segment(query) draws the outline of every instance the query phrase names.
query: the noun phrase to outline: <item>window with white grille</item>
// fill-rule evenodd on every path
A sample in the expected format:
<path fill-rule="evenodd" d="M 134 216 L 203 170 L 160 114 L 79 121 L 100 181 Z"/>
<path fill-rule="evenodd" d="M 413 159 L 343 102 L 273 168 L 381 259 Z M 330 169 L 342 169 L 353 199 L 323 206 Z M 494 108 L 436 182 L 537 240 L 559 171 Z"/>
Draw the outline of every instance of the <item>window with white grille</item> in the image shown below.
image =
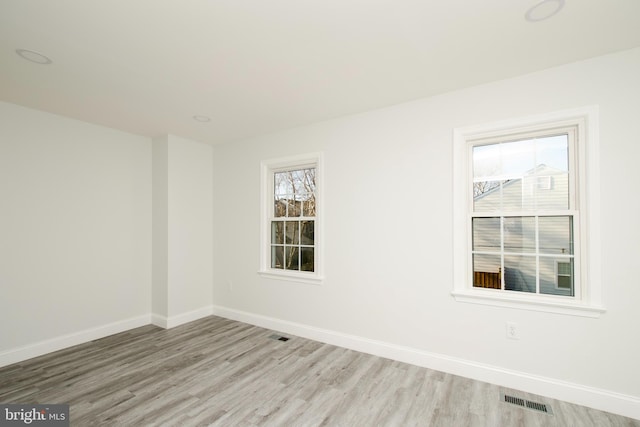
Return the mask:
<path fill-rule="evenodd" d="M 490 125 L 454 130 L 454 137 L 454 296 L 461 301 L 584 315 L 596 316 L 603 310 L 600 304 L 599 258 L 595 244 L 599 238 L 598 209 L 597 117 L 595 109 L 582 109 Z"/>
<path fill-rule="evenodd" d="M 262 163 L 262 191 L 263 207 L 261 263 L 260 273 L 266 276 L 288 280 L 316 283 L 321 280 L 320 268 L 321 262 L 319 243 L 321 226 L 319 217 L 320 199 L 320 155 L 314 155 L 266 161 Z"/>

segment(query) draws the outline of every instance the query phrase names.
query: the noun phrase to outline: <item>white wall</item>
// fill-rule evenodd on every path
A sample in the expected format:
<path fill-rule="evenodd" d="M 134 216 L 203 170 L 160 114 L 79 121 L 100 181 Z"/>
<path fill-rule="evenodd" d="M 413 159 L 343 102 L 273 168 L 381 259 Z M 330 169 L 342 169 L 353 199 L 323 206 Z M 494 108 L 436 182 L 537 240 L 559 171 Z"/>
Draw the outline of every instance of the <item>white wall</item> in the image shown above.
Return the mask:
<path fill-rule="evenodd" d="M 39 353 L 36 345 L 64 337 L 68 338 L 38 349 L 47 350 L 92 338 L 96 334 L 82 335 L 83 331 L 101 328 L 98 335 L 132 327 L 148 320 L 150 303 L 151 265 L 151 143 L 146 138 L 6 103 L 0 103 L 0 356 L 1 362 Z"/>
<path fill-rule="evenodd" d="M 640 132 L 640 49 L 636 49 L 516 78 L 232 144 L 214 147 L 214 294 L 218 313 L 301 332 L 325 331 L 337 341 L 351 337 L 431 356 L 460 373 L 468 366 L 470 375 L 493 372 L 527 389 L 640 417 L 640 344 L 635 329 L 640 323 L 640 288 L 636 269 L 640 237 L 638 184 L 640 180 L 638 136 Z M 602 195 L 602 264 L 606 313 L 595 319 L 461 303 L 452 299 L 452 128 L 596 104 L 600 106 Z M 258 277 L 260 160 L 316 151 L 325 152 L 325 281 L 320 287 Z M 520 341 L 505 339 L 505 321 L 515 321 L 520 327 Z"/>
<path fill-rule="evenodd" d="M 213 248 L 212 233 L 213 186 L 212 177 L 213 150 L 211 146 L 170 135 L 153 140 L 153 300 L 154 322 L 164 327 L 170 327 L 211 313 L 213 272 L 212 267 Z"/>
<path fill-rule="evenodd" d="M 168 163 L 168 135 L 152 139 L 152 279 L 151 298 L 152 304 L 151 311 L 154 315 L 166 318 L 169 316 L 168 305 L 168 258 L 169 254 L 168 241 Z"/>
<path fill-rule="evenodd" d="M 169 144 L 169 191 L 168 195 L 169 207 L 169 269 L 168 274 L 170 286 L 169 293 L 169 315 L 173 316 L 208 307 L 212 304 L 212 292 L 213 270 L 212 262 L 213 242 L 212 224 L 213 202 L 213 187 L 212 176 L 213 150 L 211 146 L 170 135 Z"/>
<path fill-rule="evenodd" d="M 212 146 L 169 135 L 151 143 L 150 139 L 6 103 L 0 104 L 0 366 L 149 323 L 153 314 L 159 316 L 161 326 L 170 327 L 210 314 L 212 310 Z"/>
<path fill-rule="evenodd" d="M 152 303 L 151 277 L 166 268 L 166 295 L 154 296 L 153 307 L 166 307 L 166 320 L 183 321 L 204 314 L 211 301 L 211 277 L 217 312 L 322 335 L 349 344 L 359 339 L 377 350 L 383 346 L 399 354 L 413 352 L 439 368 L 475 375 L 481 371 L 511 376 L 534 391 L 543 392 L 547 383 L 558 397 L 599 407 L 593 396 L 603 397 L 606 409 L 640 417 L 639 343 L 634 328 L 640 323 L 637 263 L 640 226 L 635 219 L 640 208 L 637 195 L 640 122 L 640 50 L 637 49 L 516 78 L 233 144 L 211 147 L 168 135 L 165 172 L 154 175 L 153 182 L 166 182 L 166 191 L 154 189 L 153 197 L 166 205 L 166 262 L 152 265 L 152 141 L 125 133 L 0 102 L 0 363 L 25 353 L 52 338 L 71 337 L 59 345 L 89 338 L 83 331 L 99 327 L 102 334 L 148 322 Z M 602 260 L 606 314 L 594 319 L 458 303 L 451 298 L 452 260 L 451 136 L 452 128 L 594 104 L 600 105 L 602 194 Z M 258 277 L 260 160 L 324 150 L 326 281 L 320 286 L 283 282 Z M 518 323 L 522 338 L 518 342 L 505 339 L 505 320 Z"/>

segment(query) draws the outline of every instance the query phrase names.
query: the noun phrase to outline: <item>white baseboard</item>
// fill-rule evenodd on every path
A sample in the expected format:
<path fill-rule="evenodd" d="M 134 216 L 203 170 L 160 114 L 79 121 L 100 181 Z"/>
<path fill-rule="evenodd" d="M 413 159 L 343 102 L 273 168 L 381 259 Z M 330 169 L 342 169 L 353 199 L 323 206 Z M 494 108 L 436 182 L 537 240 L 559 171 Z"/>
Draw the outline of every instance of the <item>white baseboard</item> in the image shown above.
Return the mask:
<path fill-rule="evenodd" d="M 165 329 L 169 329 L 183 324 L 209 316 L 213 314 L 213 306 L 210 305 L 188 312 L 168 317 L 159 315 L 155 313 L 151 314 L 151 323 Z"/>
<path fill-rule="evenodd" d="M 160 315 L 153 313 L 150 316 L 151 324 L 160 327 L 164 329 L 168 329 L 167 325 L 168 323 L 168 318 L 165 316 Z"/>
<path fill-rule="evenodd" d="M 105 337 L 111 335 L 149 324 L 151 319 L 149 315 L 144 315 L 81 331 L 42 341 L 29 345 L 8 350 L 0 353 L 0 367 L 5 366 L 69 347 Z"/>
<path fill-rule="evenodd" d="M 213 306 L 213 314 L 219 316 L 294 335 L 370 354 L 477 380 L 585 406 L 633 418 L 640 419 L 640 397 L 631 396 L 596 388 L 516 371 L 412 348 L 305 325 L 219 306 Z"/>
<path fill-rule="evenodd" d="M 214 314 L 219 316 L 294 335 L 370 354 L 420 366 L 510 388 L 553 398 L 633 418 L 640 419 L 640 398 L 610 391 L 516 371 L 412 348 L 287 321 L 219 306 L 209 306 L 167 318 L 155 314 L 145 315 L 74 333 L 9 350 L 0 353 L 0 367 L 5 366 L 72 346 L 84 343 L 138 327 L 153 324 L 167 329 Z"/>
<path fill-rule="evenodd" d="M 148 314 L 77 332 L 65 335 L 28 345 L 0 352 L 0 367 L 5 366 L 76 345 L 85 343 L 94 340 L 142 326 L 153 324 L 166 329 L 172 328 L 213 314 L 213 306 L 207 306 L 196 310 L 169 317 L 169 318 L 155 314 Z"/>

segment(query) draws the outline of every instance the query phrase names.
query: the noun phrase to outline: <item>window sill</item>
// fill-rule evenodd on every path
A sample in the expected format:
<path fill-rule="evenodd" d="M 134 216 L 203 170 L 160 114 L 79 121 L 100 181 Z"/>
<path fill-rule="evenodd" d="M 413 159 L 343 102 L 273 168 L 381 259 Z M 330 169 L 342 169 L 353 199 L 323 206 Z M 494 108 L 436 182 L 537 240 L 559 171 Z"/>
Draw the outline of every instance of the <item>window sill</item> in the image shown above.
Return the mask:
<path fill-rule="evenodd" d="M 606 311 L 603 307 L 581 303 L 574 303 L 566 301 L 559 301 L 552 298 L 548 299 L 542 299 L 545 297 L 521 298 L 527 296 L 514 296 L 502 294 L 498 295 L 491 291 L 483 291 L 466 290 L 462 291 L 453 291 L 452 294 L 457 301 L 461 302 L 495 306 L 536 311 L 593 318 L 597 318 Z"/>
<path fill-rule="evenodd" d="M 268 279 L 286 281 L 309 284 L 318 285 L 322 284 L 324 278 L 313 273 L 307 273 L 301 272 L 297 273 L 293 272 L 288 272 L 273 270 L 262 270 L 257 272 L 260 276 Z"/>

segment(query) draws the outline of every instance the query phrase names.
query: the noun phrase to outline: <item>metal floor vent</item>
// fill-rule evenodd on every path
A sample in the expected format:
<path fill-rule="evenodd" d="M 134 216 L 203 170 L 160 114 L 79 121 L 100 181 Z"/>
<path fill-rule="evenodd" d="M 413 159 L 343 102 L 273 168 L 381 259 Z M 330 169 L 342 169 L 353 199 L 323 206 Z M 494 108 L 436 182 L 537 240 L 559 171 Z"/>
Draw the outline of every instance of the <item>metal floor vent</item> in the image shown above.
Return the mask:
<path fill-rule="evenodd" d="M 501 393 L 501 401 L 507 403 L 515 405 L 533 410 L 551 415 L 554 415 L 549 405 L 531 401 L 527 400 L 517 397 Z"/>
<path fill-rule="evenodd" d="M 282 336 L 275 334 L 272 335 L 268 337 L 271 339 L 272 339 L 285 342 L 289 340 L 289 338 L 287 337 Z"/>

